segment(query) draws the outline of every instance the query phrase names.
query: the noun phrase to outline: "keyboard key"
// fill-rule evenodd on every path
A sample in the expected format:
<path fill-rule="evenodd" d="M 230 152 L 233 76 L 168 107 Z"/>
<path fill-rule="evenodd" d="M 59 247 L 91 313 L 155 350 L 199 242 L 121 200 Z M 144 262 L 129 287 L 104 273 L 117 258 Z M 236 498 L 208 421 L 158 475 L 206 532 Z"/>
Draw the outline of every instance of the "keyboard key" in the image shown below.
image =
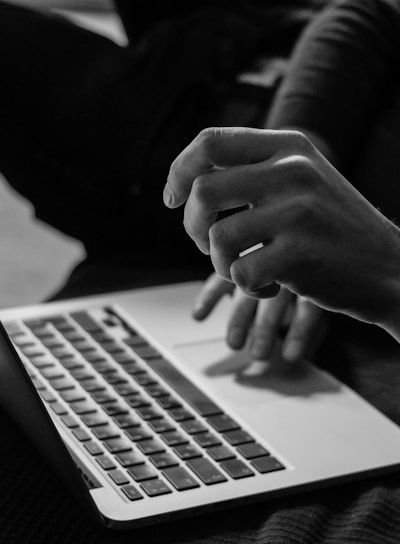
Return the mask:
<path fill-rule="evenodd" d="M 201 447 L 206 448 L 217 445 L 221 443 L 221 441 L 218 436 L 217 436 L 210 432 L 204 432 L 206 433 L 201 433 L 193 435 L 194 440 L 198 443 Z"/>
<path fill-rule="evenodd" d="M 13 337 L 13 343 L 17 346 L 21 348 L 24 346 L 34 346 L 35 344 L 35 339 L 33 339 L 31 335 L 20 334 Z"/>
<path fill-rule="evenodd" d="M 109 470 L 117 467 L 111 458 L 104 454 L 97 457 L 96 458 L 96 462 L 100 465 L 103 470 Z"/>
<path fill-rule="evenodd" d="M 156 453 L 152 455 L 149 457 L 152 462 L 156 467 L 156 468 L 161 469 L 179 465 L 179 463 L 176 457 L 170 453 L 164 452 L 160 452 L 162 453 Z"/>
<path fill-rule="evenodd" d="M 73 357 L 75 354 L 67 347 L 55 347 L 50 349 L 51 352 L 54 356 L 55 358 L 60 360 L 64 358 Z"/>
<path fill-rule="evenodd" d="M 142 483 L 140 485 L 147 495 L 151 497 L 158 496 L 171 493 L 171 489 L 167 485 L 167 484 L 160 479 L 156 479 L 152 480 L 149 480 Z"/>
<path fill-rule="evenodd" d="M 113 402 L 109 403 L 106 403 L 102 405 L 102 407 L 106 413 L 110 416 L 115 416 L 119 414 L 123 414 L 127 412 L 127 407 L 126 405 L 121 403 L 122 402 Z"/>
<path fill-rule="evenodd" d="M 89 341 L 85 339 L 79 339 L 77 340 L 71 340 L 70 342 L 71 344 L 77 351 L 82 352 L 93 352 L 94 350 L 94 345 Z"/>
<path fill-rule="evenodd" d="M 81 420 L 87 427 L 91 427 L 108 424 L 108 420 L 102 413 L 98 412 L 94 412 L 96 413 L 86 414 L 81 416 Z"/>
<path fill-rule="evenodd" d="M 164 476 L 168 479 L 173 486 L 179 491 L 200 487 L 200 485 L 190 474 L 185 468 L 181 467 L 171 467 L 163 471 Z"/>
<path fill-rule="evenodd" d="M 141 336 L 137 334 L 132 334 L 130 337 L 124 340 L 125 344 L 131 347 L 142 346 L 147 344 L 146 340 Z"/>
<path fill-rule="evenodd" d="M 108 334 L 103 330 L 99 330 L 101 329 L 91 332 L 91 336 L 95 341 L 100 343 L 104 342 L 108 342 L 113 340 L 113 337 Z"/>
<path fill-rule="evenodd" d="M 234 453 L 231 449 L 224 445 L 219 445 L 221 446 L 214 446 L 207 449 L 207 453 L 216 461 L 220 461 L 228 459 L 235 458 L 235 454 Z"/>
<path fill-rule="evenodd" d="M 70 314 L 73 319 L 85 330 L 89 332 L 95 332 L 102 331 L 102 329 L 98 323 L 85 311 L 75 312 Z"/>
<path fill-rule="evenodd" d="M 263 457 L 256 458 L 251 461 L 252 466 L 259 472 L 264 474 L 265 473 L 281 470 L 285 469 L 285 466 L 282 464 L 275 458 L 271 456 L 265 456 Z"/>
<path fill-rule="evenodd" d="M 96 365 L 97 372 L 101 372 L 97 366 L 103 363 L 106 363 L 110 365 L 107 360 L 103 355 L 103 354 L 98 351 L 94 350 L 90 351 L 86 351 L 81 353 L 85 360 L 94 365 Z M 111 365 L 113 370 L 115 368 Z"/>
<path fill-rule="evenodd" d="M 241 460 L 237 459 L 230 459 L 221 462 L 220 465 L 233 479 L 239 479 L 254 476 L 254 472 L 246 465 Z"/>
<path fill-rule="evenodd" d="M 120 487 L 129 500 L 133 501 L 143 499 L 143 497 L 135 487 L 131 484 Z"/>
<path fill-rule="evenodd" d="M 70 370 L 74 369 L 83 368 L 82 361 L 78 358 L 80 357 L 72 355 L 63 358 L 58 361 L 63 365 L 64 369 Z"/>
<path fill-rule="evenodd" d="M 97 411 L 97 407 L 94 403 L 89 400 L 84 400 L 82 401 L 72 402 L 70 405 L 72 409 L 76 414 L 81 415 L 95 412 Z"/>
<path fill-rule="evenodd" d="M 240 455 L 247 459 L 252 459 L 257 457 L 268 456 L 269 452 L 265 448 L 259 444 L 255 442 L 251 443 L 244 444 L 236 448 Z"/>
<path fill-rule="evenodd" d="M 150 455 L 156 453 L 162 452 L 166 449 L 160 440 L 152 438 L 147 440 L 143 440 L 137 443 L 137 447 L 142 453 L 146 455 Z"/>
<path fill-rule="evenodd" d="M 43 341 L 43 339 L 49 338 L 54 336 L 54 332 L 49 324 L 44 324 L 44 325 L 32 328 L 31 329 L 33 333 L 36 336 Z"/>
<path fill-rule="evenodd" d="M 122 364 L 131 362 L 135 362 L 135 359 L 133 359 L 132 355 L 129 354 L 123 351 L 119 352 L 110 353 L 112 357 L 117 363 Z"/>
<path fill-rule="evenodd" d="M 47 355 L 44 355 L 40 356 L 34 356 L 29 358 L 31 362 L 35 367 L 40 369 L 41 368 L 52 366 L 55 364 L 53 359 L 49 356 Z"/>
<path fill-rule="evenodd" d="M 105 342 L 101 342 L 101 345 L 103 349 L 109 353 L 113 354 L 118 352 L 122 352 L 124 351 L 122 347 L 116 341 L 112 340 L 111 341 Z"/>
<path fill-rule="evenodd" d="M 193 414 L 191 412 L 184 408 L 174 408 L 168 411 L 169 414 L 174 420 L 179 422 L 187 419 L 191 419 L 193 418 Z"/>
<path fill-rule="evenodd" d="M 54 335 L 49 333 L 47 336 L 42 338 L 41 340 L 42 344 L 49 348 L 56 347 L 65 347 L 65 342 L 64 342 Z"/>
<path fill-rule="evenodd" d="M 120 464 L 124 467 L 127 467 L 137 465 L 144 464 L 145 460 L 143 456 L 138 453 L 132 450 L 124 452 L 123 452 L 116 454 L 116 458 Z"/>
<path fill-rule="evenodd" d="M 114 388 L 117 393 L 121 396 L 133 395 L 139 393 L 138 389 L 134 387 L 134 386 L 127 382 L 123 383 L 115 384 Z"/>
<path fill-rule="evenodd" d="M 114 416 L 113 419 L 117 424 L 120 428 L 124 429 L 129 427 L 138 426 L 140 425 L 140 420 L 133 415 L 128 413 L 124 413 L 126 414 L 119 414 Z"/>
<path fill-rule="evenodd" d="M 76 388 L 72 389 L 70 389 L 63 391 L 58 392 L 63 399 L 63 400 L 69 403 L 72 402 L 85 400 L 86 398 L 85 394 Z"/>
<path fill-rule="evenodd" d="M 103 384 L 100 380 L 96 379 L 89 379 L 81 382 L 81 386 L 88 392 L 100 391 L 105 389 Z"/>
<path fill-rule="evenodd" d="M 158 477 L 158 472 L 152 467 L 148 465 L 144 464 L 143 465 L 139 465 L 131 467 L 128 470 L 129 475 L 136 481 L 141 482 L 147 480 L 154 479 Z"/>
<path fill-rule="evenodd" d="M 129 483 L 129 479 L 127 478 L 123 472 L 118 469 L 113 469 L 108 472 L 109 477 L 118 485 L 122 485 L 127 484 Z"/>
<path fill-rule="evenodd" d="M 96 372 L 100 374 L 105 374 L 111 372 L 115 372 L 115 368 L 114 365 L 105 359 L 101 358 L 93 362 L 91 360 L 92 365 Z M 89 360 L 86 358 L 85 356 L 86 360 Z"/>
<path fill-rule="evenodd" d="M 85 338 L 79 331 L 75 330 L 67 330 L 62 333 L 65 339 L 69 341 L 83 341 L 86 339 Z"/>
<path fill-rule="evenodd" d="M 157 384 L 157 380 L 152 376 L 148 373 L 144 371 L 144 372 L 134 374 L 133 377 L 134 379 L 139 385 L 144 386 L 148 386 L 153 384 Z"/>
<path fill-rule="evenodd" d="M 102 448 L 95 442 L 94 441 L 90 441 L 88 442 L 84 442 L 84 444 L 83 444 L 86 450 L 93 456 L 95 456 L 100 455 L 104 453 Z"/>
<path fill-rule="evenodd" d="M 99 391 L 95 391 L 91 393 L 91 396 L 96 403 L 100 404 L 108 402 L 116 401 L 117 397 L 104 389 L 104 390 Z"/>
<path fill-rule="evenodd" d="M 148 423 L 151 428 L 152 428 L 154 432 L 158 433 L 162 433 L 171 430 L 176 430 L 175 426 L 169 421 L 165 418 L 161 418 L 159 419 L 152 420 Z"/>
<path fill-rule="evenodd" d="M 40 372 L 44 378 L 48 379 L 52 379 L 65 377 L 65 372 L 64 370 L 59 368 L 55 365 L 53 366 L 48 366 L 40 368 Z"/>
<path fill-rule="evenodd" d="M 234 430 L 235 429 L 239 429 L 240 427 L 231 417 L 225 414 L 220 414 L 207 418 L 208 423 L 217 431 L 221 433 L 228 431 Z"/>
<path fill-rule="evenodd" d="M 117 371 L 113 371 L 115 372 L 111 372 L 103 374 L 103 378 L 111 385 L 119 384 L 124 383 L 128 383 L 125 376 L 121 373 Z"/>
<path fill-rule="evenodd" d="M 16 321 L 10 321 L 3 323 L 3 324 L 6 330 L 7 334 L 11 337 L 22 335 L 25 333 L 25 329 L 23 328 L 22 324 Z"/>
<path fill-rule="evenodd" d="M 92 379 L 96 377 L 94 373 L 91 371 L 84 368 L 79 368 L 75 369 L 69 370 L 72 377 L 78 381 L 83 381 L 88 379 Z"/>
<path fill-rule="evenodd" d="M 214 466 L 212 462 L 207 459 L 202 457 L 203 458 L 194 459 L 187 461 L 186 465 L 195 473 L 200 480 L 207 485 L 211 485 L 227 481 L 227 478 Z"/>
<path fill-rule="evenodd" d="M 133 396 L 128 397 L 125 399 L 128 404 L 133 408 L 139 408 L 147 406 L 150 406 L 150 402 L 144 397 L 142 395 L 138 394 Z"/>
<path fill-rule="evenodd" d="M 164 409 L 180 408 L 183 406 L 182 405 L 177 398 L 169 394 L 168 394 L 164 396 L 160 396 L 157 400 L 158 404 Z"/>
<path fill-rule="evenodd" d="M 95 436 L 100 440 L 104 440 L 112 438 L 115 438 L 120 436 L 118 429 L 111 425 L 103 425 L 101 426 L 92 428 L 92 431 Z"/>
<path fill-rule="evenodd" d="M 160 357 L 160 353 L 154 348 L 148 344 L 145 344 L 141 346 L 135 346 L 134 349 L 135 352 L 138 356 L 147 361 L 147 360 Z"/>
<path fill-rule="evenodd" d="M 173 451 L 183 460 L 191 459 L 202 456 L 202 451 L 198 448 L 195 446 L 191 444 L 185 444 L 175 447 Z"/>
<path fill-rule="evenodd" d="M 71 331 L 75 330 L 71 323 L 65 318 L 63 317 L 54 317 L 47 320 L 51 323 L 60 331 L 64 332 L 67 331 Z"/>
<path fill-rule="evenodd" d="M 46 387 L 42 380 L 33 376 L 30 373 L 32 383 L 36 389 L 36 390 L 40 391 L 46 389 Z"/>
<path fill-rule="evenodd" d="M 142 426 L 138 426 L 138 427 L 129 428 L 125 430 L 125 432 L 129 439 L 134 442 L 138 442 L 142 440 L 146 440 L 147 439 L 152 438 L 152 436 L 151 432 L 146 429 Z"/>
<path fill-rule="evenodd" d="M 229 431 L 223 434 L 224 438 L 232 445 L 240 445 L 246 443 L 254 442 L 253 438 L 250 434 L 245 431 L 240 429 L 241 430 L 237 430 Z"/>
<path fill-rule="evenodd" d="M 181 426 L 186 433 L 193 435 L 191 434 L 196 434 L 201 432 L 205 432 L 207 431 L 207 427 L 200 421 L 195 419 L 191 419 L 191 420 L 182 421 Z"/>
<path fill-rule="evenodd" d="M 54 389 L 58 391 L 66 390 L 67 389 L 73 389 L 75 386 L 74 382 L 68 377 L 63 377 L 61 378 L 57 378 L 49 380 L 49 382 Z"/>
<path fill-rule="evenodd" d="M 48 403 L 53 402 L 54 402 L 58 399 L 57 398 L 54 394 L 49 391 L 45 390 L 40 390 L 39 393 L 43 400 Z"/>
<path fill-rule="evenodd" d="M 150 406 L 148 407 L 144 407 L 140 408 L 137 410 L 137 414 L 144 420 L 152 420 L 156 419 L 161 418 L 163 414 L 155 408 Z"/>
<path fill-rule="evenodd" d="M 139 363 L 135 361 L 131 361 L 123 365 L 121 365 L 125 371 L 126 372 L 132 376 L 141 373 L 145 372 L 145 369 L 142 364 Z"/>
<path fill-rule="evenodd" d="M 69 428 L 71 428 L 78 427 L 79 425 L 78 421 L 71 415 L 68 415 L 68 414 L 61 417 L 61 421 Z"/>
<path fill-rule="evenodd" d="M 157 383 L 148 386 L 145 388 L 147 393 L 153 398 L 157 398 L 165 396 L 170 396 L 172 399 L 172 397 L 166 389 L 159 384 Z"/>
<path fill-rule="evenodd" d="M 160 436 L 168 446 L 176 446 L 182 444 L 184 444 L 188 442 L 188 438 L 182 433 L 178 431 L 166 431 L 168 432 L 161 433 Z"/>
<path fill-rule="evenodd" d="M 55 402 L 50 404 L 51 409 L 58 415 L 68 414 L 68 411 L 61 402 Z"/>
<path fill-rule="evenodd" d="M 104 441 L 104 443 L 106 447 L 110 453 L 117 453 L 125 451 L 131 450 L 131 443 L 124 437 L 120 437 L 118 438 L 112 438 Z"/>
<path fill-rule="evenodd" d="M 28 357 L 44 356 L 46 354 L 45 350 L 41 347 L 34 344 L 27 344 L 29 345 L 25 345 L 19 346 L 24 355 Z"/>
<path fill-rule="evenodd" d="M 84 442 L 88 440 L 90 440 L 91 437 L 90 436 L 85 429 L 78 427 L 79 428 L 75 428 L 72 430 L 72 434 L 81 442 Z"/>

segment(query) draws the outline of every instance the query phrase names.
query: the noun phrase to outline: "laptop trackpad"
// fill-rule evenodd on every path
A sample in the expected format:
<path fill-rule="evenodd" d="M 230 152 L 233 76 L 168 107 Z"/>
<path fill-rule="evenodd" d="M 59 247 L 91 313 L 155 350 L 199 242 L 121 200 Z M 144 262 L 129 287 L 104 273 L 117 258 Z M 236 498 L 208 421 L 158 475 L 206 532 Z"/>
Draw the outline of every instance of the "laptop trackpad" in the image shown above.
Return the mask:
<path fill-rule="evenodd" d="M 339 383 L 328 374 L 317 369 L 306 361 L 294 364 L 289 364 L 281 359 L 279 346 L 270 361 L 253 361 L 246 349 L 239 352 L 231 351 L 222 338 L 212 340 L 175 345 L 174 350 L 183 367 L 188 369 L 205 387 L 207 391 L 213 392 L 224 401 L 233 406 L 249 406 L 270 401 L 278 401 L 288 397 L 307 397 L 336 392 L 340 387 Z"/>

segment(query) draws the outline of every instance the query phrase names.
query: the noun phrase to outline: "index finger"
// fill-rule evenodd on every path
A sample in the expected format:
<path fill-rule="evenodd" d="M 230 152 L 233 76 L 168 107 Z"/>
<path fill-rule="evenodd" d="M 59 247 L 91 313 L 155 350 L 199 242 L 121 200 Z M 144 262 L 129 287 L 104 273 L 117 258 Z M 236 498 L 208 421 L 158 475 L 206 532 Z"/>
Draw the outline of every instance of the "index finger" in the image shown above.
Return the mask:
<path fill-rule="evenodd" d="M 170 208 L 176 208 L 187 200 L 194 180 L 199 176 L 207 173 L 215 167 L 225 168 L 231 166 L 246 164 L 252 164 L 263 161 L 269 158 L 281 147 L 283 140 L 287 141 L 287 132 L 259 129 L 228 127 L 221 128 L 211 128 L 203 130 L 181 153 L 172 164 L 164 191 L 164 204 Z"/>

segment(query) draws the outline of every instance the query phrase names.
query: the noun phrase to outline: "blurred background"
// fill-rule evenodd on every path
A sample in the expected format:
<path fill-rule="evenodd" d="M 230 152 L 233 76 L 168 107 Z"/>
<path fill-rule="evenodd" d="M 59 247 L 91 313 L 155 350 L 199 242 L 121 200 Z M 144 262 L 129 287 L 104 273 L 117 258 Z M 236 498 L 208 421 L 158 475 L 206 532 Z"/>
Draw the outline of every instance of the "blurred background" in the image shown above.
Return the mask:
<path fill-rule="evenodd" d="M 79 261 L 82 255 L 82 250 L 79 243 L 62 235 L 34 218 L 31 205 L 23 199 L 10 188 L 0 174 L 0 307 L 23 305 L 42 301 L 58 287 L 75 263 Z M 75 23 L 102 34 L 123 45 L 126 41 L 121 24 L 113 9 L 111 0 L 8 0 L 8 2 L 28 6 L 37 9 L 46 9 L 55 10 L 72 19 Z"/>

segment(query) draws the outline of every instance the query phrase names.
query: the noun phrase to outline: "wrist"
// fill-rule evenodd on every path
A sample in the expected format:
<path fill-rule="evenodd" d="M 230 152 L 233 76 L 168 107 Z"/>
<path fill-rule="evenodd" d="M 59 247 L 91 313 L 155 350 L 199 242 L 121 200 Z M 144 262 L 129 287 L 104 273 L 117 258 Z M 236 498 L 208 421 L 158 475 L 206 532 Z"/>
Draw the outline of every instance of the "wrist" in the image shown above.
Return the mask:
<path fill-rule="evenodd" d="M 386 277 L 382 283 L 383 289 L 380 297 L 382 301 L 381 308 L 381 313 L 378 317 L 376 324 L 380 326 L 395 338 L 400 344 L 400 229 L 396 227 L 393 223 L 389 222 L 389 228 L 392 232 L 393 236 L 393 247 L 392 258 L 387 260 L 387 272 Z M 380 282 L 377 283 L 379 287 Z"/>

